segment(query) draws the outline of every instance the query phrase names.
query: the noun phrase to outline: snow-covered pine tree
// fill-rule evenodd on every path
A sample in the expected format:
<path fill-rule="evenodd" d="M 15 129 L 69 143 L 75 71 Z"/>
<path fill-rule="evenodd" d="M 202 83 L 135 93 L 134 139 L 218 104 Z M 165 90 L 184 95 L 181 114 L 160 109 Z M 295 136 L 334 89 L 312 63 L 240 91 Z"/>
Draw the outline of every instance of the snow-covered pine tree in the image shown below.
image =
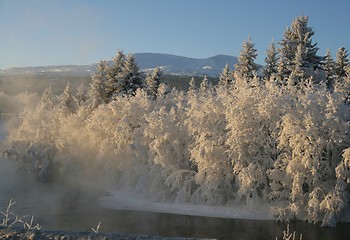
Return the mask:
<path fill-rule="evenodd" d="M 194 77 L 192 77 L 189 83 L 189 85 L 187 93 L 188 96 L 192 96 L 196 95 L 197 91 L 197 86 L 196 86 Z"/>
<path fill-rule="evenodd" d="M 211 87 L 208 79 L 206 75 L 205 75 L 202 80 L 200 84 L 199 92 L 201 96 L 206 96 L 211 89 Z"/>
<path fill-rule="evenodd" d="M 284 85 L 285 86 L 287 82 L 286 80 L 286 76 L 289 76 L 286 73 L 286 65 L 284 61 L 285 57 L 284 57 L 282 52 L 279 51 L 279 60 L 277 66 L 276 82 L 280 85 Z"/>
<path fill-rule="evenodd" d="M 326 84 L 329 90 L 330 88 L 332 91 L 335 83 L 335 63 L 331 55 L 331 53 L 330 49 L 327 49 L 325 57 L 323 63 L 323 68 L 325 72 L 326 76 Z"/>
<path fill-rule="evenodd" d="M 51 90 L 51 86 L 49 86 L 49 87 L 45 89 L 45 90 L 41 96 L 39 105 L 40 107 L 41 108 L 51 110 L 53 107 L 52 95 Z"/>
<path fill-rule="evenodd" d="M 81 106 L 87 101 L 86 90 L 84 84 L 81 84 L 77 87 L 76 92 L 73 97 L 75 110 Z"/>
<path fill-rule="evenodd" d="M 344 102 L 349 103 L 350 99 L 349 100 L 350 88 L 350 76 L 349 78 L 350 71 L 348 54 L 347 50 L 343 47 L 339 48 L 336 54 L 335 69 L 335 86 L 334 88 L 336 92 L 340 93 L 342 98 Z"/>
<path fill-rule="evenodd" d="M 303 47 L 300 43 L 297 48 L 297 50 L 295 54 L 295 59 L 294 59 L 290 75 L 289 74 L 288 84 L 290 87 L 298 85 L 303 82 L 303 81 L 305 78 L 304 65 L 303 54 Z"/>
<path fill-rule="evenodd" d="M 142 88 L 144 85 L 144 79 L 141 72 L 140 71 L 134 56 L 130 53 L 126 58 L 125 62 L 122 66 L 120 71 L 117 75 L 117 85 L 115 90 L 115 94 L 121 94 L 134 95 L 136 91 L 138 88 Z"/>
<path fill-rule="evenodd" d="M 107 97 L 106 87 L 105 84 L 107 84 L 107 65 L 106 61 L 100 61 L 97 67 L 97 71 L 93 74 L 92 75 L 90 87 L 89 96 L 90 104 L 92 108 L 96 108 L 98 105 L 103 103 L 104 102 L 108 102 L 109 100 Z M 111 83 L 110 81 L 109 84 Z"/>
<path fill-rule="evenodd" d="M 336 54 L 335 68 L 335 72 L 337 80 L 338 81 L 342 81 L 342 78 L 345 77 L 346 73 L 346 68 L 347 68 L 349 64 L 348 52 L 344 47 L 340 47 L 342 48 L 339 48 Z"/>
<path fill-rule="evenodd" d="M 116 55 L 112 60 L 112 65 L 109 65 L 111 66 L 106 65 L 106 81 L 105 86 L 106 98 L 105 102 L 107 102 L 111 101 L 114 94 L 118 93 L 119 89 L 118 88 L 119 82 L 118 77 L 121 72 L 126 60 L 125 61 L 125 56 L 123 52 L 121 51 L 117 51 Z"/>
<path fill-rule="evenodd" d="M 335 91 L 339 93 L 340 93 L 342 99 L 344 103 L 349 104 L 350 104 L 350 68 L 348 65 L 345 70 L 345 76 L 340 78 L 336 83 L 335 87 Z"/>
<path fill-rule="evenodd" d="M 226 64 L 219 77 L 219 80 L 218 85 L 224 88 L 225 89 L 229 89 L 231 84 L 233 80 L 233 76 L 228 64 Z"/>
<path fill-rule="evenodd" d="M 277 45 L 273 42 L 272 42 L 269 47 L 269 48 L 266 52 L 265 62 L 266 64 L 263 71 L 264 78 L 267 80 L 270 80 L 270 78 L 278 73 L 278 52 L 276 46 Z"/>
<path fill-rule="evenodd" d="M 57 106 L 59 111 L 66 114 L 74 112 L 73 111 L 74 106 L 74 102 L 71 91 L 70 83 L 68 82 L 64 90 L 58 97 L 58 104 Z"/>
<path fill-rule="evenodd" d="M 157 68 L 154 68 L 152 75 L 147 75 L 147 76 L 145 80 L 147 85 L 147 90 L 150 96 L 154 99 L 156 98 L 158 90 L 159 85 L 160 85 L 163 73 L 159 67 L 155 67 Z"/>
<path fill-rule="evenodd" d="M 302 67 L 310 69 L 309 74 L 312 74 L 314 70 L 319 69 L 321 65 L 322 58 L 317 55 L 318 48 L 316 47 L 317 43 L 313 44 L 312 41 L 312 36 L 315 34 L 311 27 L 308 26 L 308 16 L 300 16 L 292 21 L 291 27 L 287 28 L 284 34 L 283 39 L 279 42 L 280 48 L 279 50 L 281 58 L 280 67 L 280 71 L 283 75 L 283 78 L 286 79 L 289 75 L 293 69 L 295 58 L 297 51 L 298 45 L 302 45 L 303 52 L 302 57 L 303 63 Z"/>
<path fill-rule="evenodd" d="M 238 58 L 238 62 L 235 66 L 235 71 L 236 75 L 241 76 L 247 80 L 248 81 L 250 81 L 254 76 L 254 72 L 258 70 L 258 65 L 254 62 L 257 56 L 257 51 L 254 47 L 254 45 L 251 41 L 250 36 L 246 41 L 244 41 L 242 45 L 242 49 Z"/>

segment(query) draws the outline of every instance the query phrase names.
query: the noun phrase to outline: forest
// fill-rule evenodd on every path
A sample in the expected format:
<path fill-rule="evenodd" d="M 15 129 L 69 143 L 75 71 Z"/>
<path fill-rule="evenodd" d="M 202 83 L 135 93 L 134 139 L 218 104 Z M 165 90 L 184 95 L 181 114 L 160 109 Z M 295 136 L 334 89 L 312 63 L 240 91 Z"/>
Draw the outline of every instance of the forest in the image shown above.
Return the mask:
<path fill-rule="evenodd" d="M 90 86 L 73 88 L 68 84 L 61 94 L 53 94 L 50 87 L 39 97 L 32 93 L 22 93 L 12 97 L 0 92 L 1 111 L 6 112 L 6 107 L 12 110 L 16 108 L 20 115 L 13 127 L 9 130 L 7 140 L 1 143 L 2 155 L 17 161 L 19 171 L 27 174 L 42 182 L 59 184 L 63 180 L 92 178 L 108 187 L 138 192 L 156 201 L 215 205 L 219 206 L 231 202 L 243 204 L 248 208 L 254 208 L 262 204 L 269 206 L 271 215 L 282 221 L 296 219 L 332 226 L 344 218 L 350 196 L 350 139 L 348 135 L 350 128 L 350 70 L 347 49 L 340 47 L 334 60 L 329 50 L 325 56 L 319 56 L 317 44 L 312 42 L 314 31 L 308 24 L 308 16 L 300 16 L 293 20 L 290 27 L 286 29 L 280 42 L 271 44 L 266 52 L 265 66 L 260 69 L 255 62 L 257 52 L 250 38 L 243 42 L 237 65 L 230 67 L 229 63 L 223 70 L 218 83 L 213 86 L 205 75 L 198 87 L 192 78 L 187 91 L 172 89 L 162 82 L 163 75 L 160 68 L 155 68 L 153 73 L 144 74 L 138 67 L 134 57 L 118 50 L 111 65 L 104 61 L 99 62 L 97 70 L 92 76 Z"/>

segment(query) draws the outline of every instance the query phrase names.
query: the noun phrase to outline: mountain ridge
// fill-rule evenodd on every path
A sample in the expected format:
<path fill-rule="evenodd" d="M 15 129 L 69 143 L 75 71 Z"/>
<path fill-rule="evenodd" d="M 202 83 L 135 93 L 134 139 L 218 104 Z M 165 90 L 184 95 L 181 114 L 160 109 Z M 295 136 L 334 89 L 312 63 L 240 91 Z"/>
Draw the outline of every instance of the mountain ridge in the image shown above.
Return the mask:
<path fill-rule="evenodd" d="M 237 57 L 220 54 L 211 57 L 199 59 L 164 53 L 145 53 L 137 53 L 133 54 L 141 70 L 147 72 L 152 70 L 156 67 L 160 67 L 164 73 L 175 75 L 186 75 L 201 76 L 206 75 L 214 77 L 219 76 L 226 63 L 232 68 L 237 62 Z M 61 65 L 43 66 L 21 67 L 16 67 L 5 69 L 0 69 L 0 75 L 38 74 L 51 74 L 81 76 L 88 76 L 96 71 L 97 63 L 87 65 Z"/>

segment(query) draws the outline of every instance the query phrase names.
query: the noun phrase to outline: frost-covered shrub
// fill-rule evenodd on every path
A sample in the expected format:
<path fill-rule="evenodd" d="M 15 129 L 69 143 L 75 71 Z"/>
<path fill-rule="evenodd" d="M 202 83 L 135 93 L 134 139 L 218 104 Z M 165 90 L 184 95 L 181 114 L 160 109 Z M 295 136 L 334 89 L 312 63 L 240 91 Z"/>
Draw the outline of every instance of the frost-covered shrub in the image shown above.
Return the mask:
<path fill-rule="evenodd" d="M 209 204 L 223 204 L 233 196 L 232 175 L 232 166 L 227 156 L 226 152 L 227 148 L 226 143 L 226 125 L 225 108 L 222 101 L 216 93 L 211 90 L 203 92 L 204 84 L 201 84 L 201 88 L 198 95 L 194 95 L 189 98 L 186 123 L 189 135 L 192 139 L 192 143 L 190 147 L 191 162 L 195 164 L 197 172 L 195 176 L 195 181 L 198 185 L 198 187 L 191 197 L 191 201 L 197 203 L 203 202 Z"/>
<path fill-rule="evenodd" d="M 152 188 L 151 189 L 160 197 L 158 192 L 160 190 L 153 187 L 156 183 L 154 175 L 159 175 L 159 178 L 164 179 L 164 190 L 161 194 L 171 195 L 177 201 L 187 201 L 191 195 L 193 190 L 193 178 L 194 172 L 190 166 L 188 149 L 189 139 L 186 127 L 180 123 L 178 115 L 180 111 L 175 108 L 171 108 L 169 112 L 163 106 L 159 110 L 155 110 L 146 117 L 147 124 L 144 133 L 149 142 L 148 164 L 150 164 L 151 171 L 153 172 L 153 176 L 150 176 Z M 169 190 L 168 194 L 164 193 Z"/>
<path fill-rule="evenodd" d="M 227 132 L 227 144 L 229 148 L 227 151 L 232 162 L 233 170 L 237 190 L 236 194 L 238 198 L 248 202 L 255 199 L 267 200 L 269 192 L 269 179 L 266 175 L 266 171 L 271 168 L 275 159 L 277 154 L 276 141 L 278 122 L 280 116 L 283 112 L 283 107 L 280 106 L 282 98 L 278 98 L 277 89 L 271 85 L 265 87 L 257 85 L 253 88 L 249 84 L 240 86 L 235 91 L 230 104 L 226 108 L 226 113 L 227 123 L 226 128 Z"/>
<path fill-rule="evenodd" d="M 333 191 L 337 188 L 337 182 L 335 174 L 335 168 L 341 160 L 341 152 L 350 144 L 345 135 L 348 131 L 348 114 L 343 102 L 337 100 L 337 95 L 330 95 L 323 87 L 307 86 L 301 92 L 295 91 L 294 93 L 296 101 L 291 106 L 288 113 L 281 118 L 281 128 L 278 140 L 278 148 L 281 153 L 274 164 L 274 168 L 269 171 L 272 181 L 271 185 L 272 189 L 271 196 L 274 201 L 282 202 L 284 208 L 289 209 L 288 214 L 295 217 L 316 222 L 322 220 L 324 217 L 326 202 L 330 199 L 336 199 L 339 194 Z M 333 224 L 327 219 L 325 224 Z"/>

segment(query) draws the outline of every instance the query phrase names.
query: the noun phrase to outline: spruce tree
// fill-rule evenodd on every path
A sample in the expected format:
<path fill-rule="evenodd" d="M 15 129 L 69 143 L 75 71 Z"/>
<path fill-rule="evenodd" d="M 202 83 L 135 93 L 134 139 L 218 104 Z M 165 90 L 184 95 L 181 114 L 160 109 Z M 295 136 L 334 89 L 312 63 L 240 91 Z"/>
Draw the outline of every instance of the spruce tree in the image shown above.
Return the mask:
<path fill-rule="evenodd" d="M 40 99 L 40 103 L 39 105 L 42 109 L 51 110 L 53 107 L 52 94 L 51 90 L 51 86 L 49 86 L 49 87 L 45 89 L 45 90 L 42 94 Z"/>
<path fill-rule="evenodd" d="M 335 86 L 335 91 L 339 93 L 340 93 L 342 99 L 344 103 L 349 104 L 350 104 L 350 69 L 348 66 L 345 70 L 344 76 L 339 79 L 336 83 Z"/>
<path fill-rule="evenodd" d="M 202 96 L 204 96 L 208 93 L 210 85 L 209 87 L 209 81 L 206 75 L 205 75 L 202 80 L 202 82 L 201 82 L 199 91 Z"/>
<path fill-rule="evenodd" d="M 286 81 L 285 80 L 287 75 L 286 74 L 286 65 L 284 61 L 285 58 L 282 52 L 279 52 L 280 57 L 277 65 L 277 72 L 276 77 L 277 75 L 277 81 L 279 85 L 282 85 L 286 83 Z"/>
<path fill-rule="evenodd" d="M 125 63 L 125 56 L 122 51 L 117 51 L 116 56 L 112 58 L 112 63 L 110 66 L 106 65 L 106 82 L 105 87 L 106 97 L 107 101 L 110 101 L 112 97 L 115 93 L 118 93 L 118 75 L 120 74 Z"/>
<path fill-rule="evenodd" d="M 71 90 L 70 83 L 68 82 L 63 92 L 59 95 L 58 101 L 58 108 L 62 113 L 67 114 L 73 112 L 73 108 L 74 100 L 73 101 Z"/>
<path fill-rule="evenodd" d="M 84 84 L 81 84 L 77 87 L 75 95 L 73 96 L 74 104 L 75 111 L 85 103 L 87 99 L 86 92 L 86 88 L 85 90 Z"/>
<path fill-rule="evenodd" d="M 278 72 L 278 52 L 276 46 L 277 45 L 273 42 L 272 42 L 269 47 L 269 48 L 266 52 L 265 62 L 266 64 L 264 68 L 263 73 L 265 79 L 268 80 L 272 77 L 270 76 L 276 75 Z"/>
<path fill-rule="evenodd" d="M 121 68 L 121 71 L 118 73 L 117 78 L 117 84 L 115 89 L 115 93 L 118 94 L 122 94 L 133 95 L 136 91 L 139 88 L 143 87 L 143 82 L 144 80 L 135 59 L 133 55 L 129 54 Z"/>
<path fill-rule="evenodd" d="M 195 96 L 197 92 L 197 86 L 196 86 L 194 77 L 192 77 L 189 83 L 189 87 L 187 92 L 188 96 Z"/>
<path fill-rule="evenodd" d="M 242 49 L 238 58 L 238 62 L 235 66 L 235 71 L 238 76 L 242 76 L 244 78 L 249 81 L 250 80 L 254 77 L 254 72 L 258 70 L 258 66 L 254 62 L 257 56 L 257 51 L 254 47 L 254 45 L 251 41 L 250 36 L 247 41 L 244 41 L 242 45 Z"/>
<path fill-rule="evenodd" d="M 328 49 L 325 56 L 323 63 L 323 68 L 325 72 L 326 76 L 326 84 L 329 89 L 331 89 L 334 87 L 335 79 L 335 63 L 331 55 L 331 53 L 329 49 Z"/>
<path fill-rule="evenodd" d="M 335 71 L 336 76 L 339 82 L 340 81 L 342 80 L 340 79 L 346 76 L 346 69 L 349 64 L 348 52 L 347 51 L 344 47 L 340 47 L 336 54 Z"/>
<path fill-rule="evenodd" d="M 92 81 L 90 85 L 90 89 L 89 96 L 91 104 L 93 108 L 97 107 L 98 105 L 104 102 L 108 102 L 109 100 L 107 97 L 106 87 L 107 81 L 107 63 L 104 61 L 100 61 L 97 66 L 97 70 L 92 76 Z"/>
<path fill-rule="evenodd" d="M 282 46 L 279 48 L 281 59 L 280 74 L 281 72 L 284 78 L 288 77 L 292 71 L 298 46 L 301 45 L 303 50 L 302 56 L 303 68 L 307 68 L 313 71 L 314 70 L 321 68 L 321 62 L 322 58 L 317 55 L 318 48 L 316 47 L 317 43 L 313 44 L 312 41 L 312 36 L 315 34 L 311 27 L 308 26 L 308 16 L 300 16 L 294 19 L 290 27 L 285 30 L 283 38 L 278 45 Z"/>
<path fill-rule="evenodd" d="M 152 98 L 156 98 L 158 90 L 159 84 L 160 86 L 162 76 L 163 74 L 160 68 L 159 67 L 155 67 L 157 68 L 154 68 L 152 75 L 148 75 L 146 78 L 147 90 L 149 94 Z"/>
<path fill-rule="evenodd" d="M 219 80 L 218 85 L 223 87 L 227 89 L 228 89 L 232 82 L 233 78 L 232 73 L 230 69 L 228 64 L 226 64 L 219 77 Z"/>
<path fill-rule="evenodd" d="M 295 56 L 292 67 L 292 70 L 290 75 L 288 84 L 292 86 L 298 85 L 300 83 L 305 79 L 305 73 L 303 68 L 304 64 L 303 53 L 303 45 L 299 44 L 296 51 Z"/>

